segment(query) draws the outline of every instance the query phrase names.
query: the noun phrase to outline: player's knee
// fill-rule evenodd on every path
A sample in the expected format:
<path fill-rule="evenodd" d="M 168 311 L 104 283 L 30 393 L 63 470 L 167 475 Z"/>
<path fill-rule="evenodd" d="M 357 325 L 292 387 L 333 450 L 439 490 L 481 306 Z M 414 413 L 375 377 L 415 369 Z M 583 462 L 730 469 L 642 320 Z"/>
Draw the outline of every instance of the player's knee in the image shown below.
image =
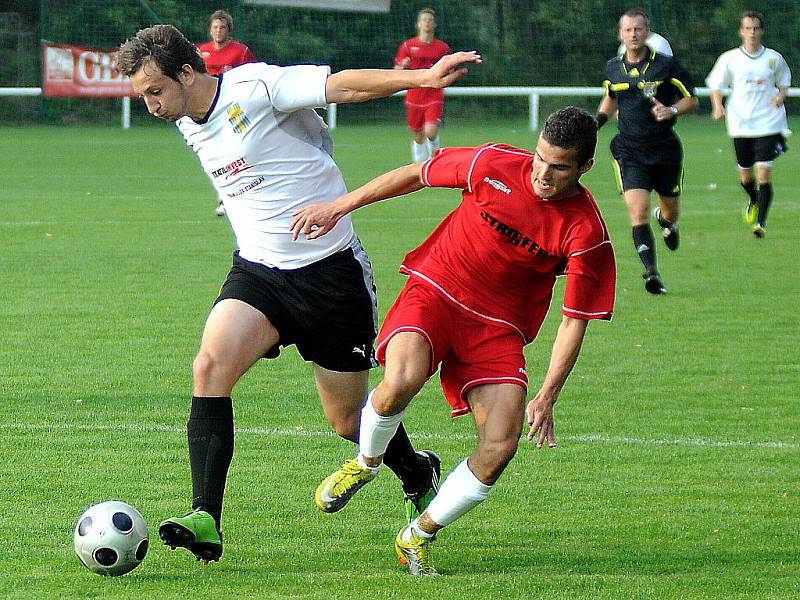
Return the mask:
<path fill-rule="evenodd" d="M 206 387 L 218 381 L 223 378 L 226 371 L 225 366 L 210 353 L 201 349 L 193 361 L 192 369 L 194 382 L 196 387 Z"/>
<path fill-rule="evenodd" d="M 331 421 L 331 423 L 337 435 L 342 438 L 355 443 L 358 441 L 358 414 L 351 417 L 342 415 Z"/>
<path fill-rule="evenodd" d="M 413 397 L 420 390 L 420 385 L 408 377 L 402 375 L 386 376 L 379 386 L 380 392 L 373 394 L 372 399 L 373 407 L 376 413 L 383 416 L 387 416 L 396 414 L 405 408 Z"/>
<path fill-rule="evenodd" d="M 475 475 L 484 482 L 493 482 L 497 480 L 516 454 L 518 446 L 518 438 L 513 438 L 509 436 L 508 438 L 481 442 L 479 449 L 479 462 L 477 460 L 476 471 Z"/>

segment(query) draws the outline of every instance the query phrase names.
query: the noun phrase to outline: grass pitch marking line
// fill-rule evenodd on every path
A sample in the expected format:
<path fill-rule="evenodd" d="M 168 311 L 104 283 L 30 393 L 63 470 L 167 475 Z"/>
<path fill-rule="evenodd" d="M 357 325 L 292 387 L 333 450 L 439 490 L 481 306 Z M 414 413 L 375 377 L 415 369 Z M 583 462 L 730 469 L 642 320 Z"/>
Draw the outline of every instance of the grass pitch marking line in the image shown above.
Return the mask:
<path fill-rule="evenodd" d="M 684 438 L 668 439 L 640 438 L 624 436 L 612 436 L 601 434 L 585 434 L 581 435 L 560 435 L 559 440 L 583 443 L 594 443 L 624 445 L 704 447 L 717 448 L 758 448 L 788 450 L 800 450 L 800 444 L 776 441 L 741 441 L 717 440 L 702 438 Z M 31 423 L 0 424 L 0 430 L 35 431 L 46 431 L 51 430 L 100 432 L 107 431 L 185 433 L 185 428 L 167 425 L 149 424 L 113 424 Z M 291 428 L 287 429 L 277 428 L 242 427 L 235 430 L 237 434 L 244 435 L 290 437 L 337 437 L 333 431 L 308 430 L 303 428 Z M 473 440 L 476 436 L 460 434 L 433 434 L 419 433 L 409 436 L 414 439 L 433 440 Z"/>

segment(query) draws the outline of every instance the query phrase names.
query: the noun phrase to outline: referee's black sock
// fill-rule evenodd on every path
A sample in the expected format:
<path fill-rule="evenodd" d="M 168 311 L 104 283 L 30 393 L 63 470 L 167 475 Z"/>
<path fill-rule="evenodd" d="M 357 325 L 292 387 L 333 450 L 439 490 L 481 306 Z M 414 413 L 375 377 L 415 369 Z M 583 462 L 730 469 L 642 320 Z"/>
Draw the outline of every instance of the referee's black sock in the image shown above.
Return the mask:
<path fill-rule="evenodd" d="M 758 190 L 756 186 L 755 180 L 752 180 L 747 183 L 741 183 L 741 185 L 748 195 L 751 203 L 756 205 L 758 201 Z"/>
<path fill-rule="evenodd" d="M 234 424 L 231 397 L 199 397 L 193 396 L 187 432 L 193 491 L 192 508 L 205 510 L 213 516 L 219 529 L 224 492 L 228 470 L 232 459 L 234 446 Z"/>
<path fill-rule="evenodd" d="M 760 225 L 765 226 L 767 216 L 772 200 L 772 190 L 771 183 L 763 183 L 759 185 L 758 194 L 758 214 L 757 221 Z"/>
<path fill-rule="evenodd" d="M 414 450 L 402 422 L 395 435 L 390 441 L 383 459 L 384 464 L 397 475 L 401 481 L 406 492 L 416 492 L 421 490 L 429 484 L 429 473 L 427 461 L 423 460 Z"/>
<path fill-rule="evenodd" d="M 634 246 L 644 266 L 647 273 L 656 272 L 655 242 L 651 228 L 649 224 L 644 224 L 632 227 L 632 234 Z"/>

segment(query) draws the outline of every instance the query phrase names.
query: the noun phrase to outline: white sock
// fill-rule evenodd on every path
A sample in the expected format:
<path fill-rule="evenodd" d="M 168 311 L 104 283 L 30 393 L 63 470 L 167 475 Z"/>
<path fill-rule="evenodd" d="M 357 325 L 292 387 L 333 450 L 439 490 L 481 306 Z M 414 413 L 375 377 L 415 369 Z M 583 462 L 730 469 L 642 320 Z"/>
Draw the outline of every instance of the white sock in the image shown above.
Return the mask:
<path fill-rule="evenodd" d="M 481 482 L 470 470 L 465 459 L 449 474 L 442 484 L 438 493 L 426 510 L 431 519 L 440 525 L 445 526 L 455 521 L 487 498 L 492 487 Z"/>
<path fill-rule="evenodd" d="M 431 539 L 435 535 L 424 531 L 419 526 L 417 517 L 403 532 L 400 538 L 404 541 L 408 541 L 411 537 L 412 533 L 424 539 Z"/>
<path fill-rule="evenodd" d="M 411 144 L 412 154 L 412 158 L 415 163 L 421 163 L 428 159 L 428 149 L 426 143 L 417 143 L 414 139 Z"/>
<path fill-rule="evenodd" d="M 381 456 L 385 453 L 390 441 L 394 436 L 405 413 L 405 409 L 396 415 L 386 416 L 378 415 L 375 411 L 372 403 L 373 389 L 369 394 L 365 404 L 361 411 L 361 415 L 359 435 L 359 461 L 364 467 L 363 456 L 372 458 Z"/>
<path fill-rule="evenodd" d="M 432 140 L 426 140 L 426 143 L 429 157 L 433 155 L 435 151 L 441 147 L 441 143 L 438 135 Z"/>

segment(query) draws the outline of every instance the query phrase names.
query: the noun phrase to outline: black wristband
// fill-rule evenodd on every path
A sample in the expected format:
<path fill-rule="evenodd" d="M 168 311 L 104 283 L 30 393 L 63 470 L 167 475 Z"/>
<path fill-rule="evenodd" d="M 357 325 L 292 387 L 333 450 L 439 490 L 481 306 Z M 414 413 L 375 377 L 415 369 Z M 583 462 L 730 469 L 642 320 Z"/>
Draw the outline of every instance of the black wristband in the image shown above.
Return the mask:
<path fill-rule="evenodd" d="M 608 115 L 602 112 L 598 112 L 595 118 L 597 122 L 597 129 L 599 130 L 608 120 Z"/>

